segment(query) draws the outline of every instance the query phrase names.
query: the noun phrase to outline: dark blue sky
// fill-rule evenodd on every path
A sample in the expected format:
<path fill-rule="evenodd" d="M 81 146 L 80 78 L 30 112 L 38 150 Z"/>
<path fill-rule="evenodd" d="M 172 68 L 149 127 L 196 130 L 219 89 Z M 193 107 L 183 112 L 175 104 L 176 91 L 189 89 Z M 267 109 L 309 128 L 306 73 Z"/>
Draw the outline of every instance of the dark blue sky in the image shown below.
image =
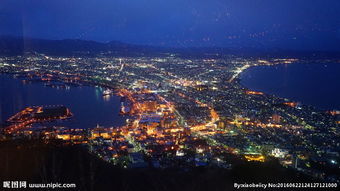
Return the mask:
<path fill-rule="evenodd" d="M 129 43 L 185 47 L 193 46 L 254 47 L 269 48 L 273 47 L 293 49 L 340 50 L 340 0 L 335 0 L 0 0 L 0 34 L 9 35 L 20 35 L 39 38 L 56 39 L 74 38 L 101 41 L 107 41 L 116 40 Z"/>

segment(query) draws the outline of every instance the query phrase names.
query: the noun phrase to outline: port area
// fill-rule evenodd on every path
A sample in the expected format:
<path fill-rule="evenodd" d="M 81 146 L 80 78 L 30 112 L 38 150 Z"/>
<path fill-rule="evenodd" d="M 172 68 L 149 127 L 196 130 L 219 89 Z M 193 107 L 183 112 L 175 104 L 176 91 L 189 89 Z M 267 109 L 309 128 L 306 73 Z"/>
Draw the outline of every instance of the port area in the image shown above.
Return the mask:
<path fill-rule="evenodd" d="M 202 103 L 197 103 L 202 109 L 206 108 L 209 116 L 205 122 L 198 124 L 189 124 L 195 126 L 189 126 L 178 111 L 174 103 L 168 100 L 158 93 L 148 89 L 118 89 L 116 94 L 121 97 L 121 103 L 120 114 L 127 116 L 126 124 L 121 127 L 110 128 L 98 127 L 91 129 L 87 136 L 74 136 L 78 133 L 72 133 L 66 132 L 61 135 L 60 133 L 55 137 L 68 142 L 79 143 L 85 143 L 91 152 L 104 160 L 125 168 L 144 168 L 148 167 L 159 168 L 182 167 L 203 166 L 207 165 L 209 152 L 215 151 L 216 155 L 230 151 L 222 146 L 216 145 L 211 145 L 204 140 L 198 139 L 198 133 L 205 134 L 209 130 L 214 131 L 213 124 L 218 118 L 214 111 L 210 111 L 210 107 Z M 217 165 L 229 169 L 229 165 L 219 160 L 218 158 Z M 185 155 L 191 151 L 192 155 Z"/>
<path fill-rule="evenodd" d="M 28 107 L 21 111 L 16 114 L 7 120 L 10 124 L 9 126 L 5 128 L 5 132 L 9 134 L 11 134 L 17 131 L 25 128 L 29 128 L 31 124 L 36 123 L 47 122 L 57 120 L 64 120 L 72 117 L 73 115 L 70 110 L 66 107 L 61 105 L 56 105 L 50 106 L 52 105 L 48 106 L 34 106 Z"/>

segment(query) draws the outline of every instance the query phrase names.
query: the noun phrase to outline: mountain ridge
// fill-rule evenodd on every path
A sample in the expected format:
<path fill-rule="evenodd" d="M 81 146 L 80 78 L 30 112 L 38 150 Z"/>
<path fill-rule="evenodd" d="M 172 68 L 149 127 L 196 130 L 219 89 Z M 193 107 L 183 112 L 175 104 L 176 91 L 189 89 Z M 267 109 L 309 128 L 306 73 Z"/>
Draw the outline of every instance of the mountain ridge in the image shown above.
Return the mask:
<path fill-rule="evenodd" d="M 340 52 L 334 51 L 306 51 L 286 50 L 278 48 L 266 49 L 260 49 L 245 47 L 232 48 L 222 47 L 189 47 L 185 48 L 169 47 L 161 47 L 146 45 L 138 45 L 126 43 L 118 41 L 100 42 L 90 40 L 74 39 L 52 40 L 35 38 L 10 36 L 6 35 L 2 35 L 0 38 L 0 55 L 22 55 L 27 52 L 36 52 L 50 55 L 81 56 L 79 55 L 94 56 L 100 54 L 127 56 L 133 56 L 142 55 L 146 56 L 151 55 L 179 54 L 189 56 L 201 56 L 205 55 L 216 56 L 231 54 L 243 56 L 281 56 L 285 57 L 294 56 L 302 56 L 325 57 L 329 58 L 340 57 Z"/>

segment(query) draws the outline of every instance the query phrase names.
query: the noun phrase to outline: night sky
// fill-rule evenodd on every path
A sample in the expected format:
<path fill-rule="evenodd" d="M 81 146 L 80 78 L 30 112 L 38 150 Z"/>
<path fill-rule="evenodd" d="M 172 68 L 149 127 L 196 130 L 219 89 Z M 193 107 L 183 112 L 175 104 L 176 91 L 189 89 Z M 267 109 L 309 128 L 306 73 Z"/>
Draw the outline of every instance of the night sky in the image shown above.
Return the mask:
<path fill-rule="evenodd" d="M 271 48 L 273 47 L 287 49 L 310 50 L 340 50 L 340 0 L 335 0 L 0 0 L 0 35 L 10 35 L 50 39 L 82 39 L 100 41 L 104 42 L 114 40 L 130 43 L 163 46 L 189 47 L 196 46 L 241 47 Z"/>

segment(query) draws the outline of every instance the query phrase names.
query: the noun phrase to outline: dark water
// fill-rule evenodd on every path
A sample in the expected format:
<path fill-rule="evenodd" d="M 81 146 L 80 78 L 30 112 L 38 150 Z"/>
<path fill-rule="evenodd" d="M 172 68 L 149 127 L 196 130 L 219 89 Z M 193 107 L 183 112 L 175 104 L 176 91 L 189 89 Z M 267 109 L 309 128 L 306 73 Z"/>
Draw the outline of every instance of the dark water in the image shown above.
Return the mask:
<path fill-rule="evenodd" d="M 107 127 L 124 125 L 125 121 L 125 117 L 119 116 L 120 98 L 116 96 L 102 97 L 102 88 L 82 86 L 84 87 L 72 87 L 69 89 L 60 89 L 43 86 L 43 83 L 37 82 L 29 84 L 24 84 L 21 79 L 15 79 L 10 75 L 2 75 L 0 77 L 0 123 L 2 123 L 14 114 L 28 106 L 41 105 L 64 105 L 69 108 L 74 115 L 74 117 L 67 121 L 58 122 L 58 125 L 73 128 L 90 128 L 94 127 L 98 124 Z"/>
<path fill-rule="evenodd" d="M 340 109 L 340 64 L 301 64 L 295 63 L 297 64 L 269 66 L 262 66 L 250 68 L 241 74 L 241 83 L 246 87 L 254 90 L 261 91 L 277 96 L 291 99 L 295 101 L 299 101 L 304 104 L 312 105 L 320 109 L 328 110 L 333 109 Z"/>

